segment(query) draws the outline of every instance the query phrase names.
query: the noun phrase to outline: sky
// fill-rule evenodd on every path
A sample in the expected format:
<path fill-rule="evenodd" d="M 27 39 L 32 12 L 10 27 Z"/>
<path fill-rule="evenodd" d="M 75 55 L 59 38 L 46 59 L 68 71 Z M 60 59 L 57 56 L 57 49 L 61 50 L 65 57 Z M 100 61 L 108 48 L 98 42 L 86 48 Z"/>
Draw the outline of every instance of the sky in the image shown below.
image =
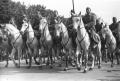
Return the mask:
<path fill-rule="evenodd" d="M 112 23 L 112 17 L 117 17 L 118 20 L 120 20 L 120 0 L 74 0 L 75 10 L 76 13 L 79 13 L 81 10 L 81 12 L 84 16 L 86 8 L 86 7 L 90 7 L 92 12 L 96 14 L 99 17 L 103 18 L 103 20 L 109 24 Z M 70 17 L 70 11 L 72 8 L 72 0 L 11 0 L 16 2 L 19 1 L 22 3 L 25 2 L 23 3 L 27 6 L 34 4 L 38 4 L 46 6 L 47 9 L 57 10 L 59 14 L 59 15 L 63 16 L 67 18 L 68 17 Z"/>

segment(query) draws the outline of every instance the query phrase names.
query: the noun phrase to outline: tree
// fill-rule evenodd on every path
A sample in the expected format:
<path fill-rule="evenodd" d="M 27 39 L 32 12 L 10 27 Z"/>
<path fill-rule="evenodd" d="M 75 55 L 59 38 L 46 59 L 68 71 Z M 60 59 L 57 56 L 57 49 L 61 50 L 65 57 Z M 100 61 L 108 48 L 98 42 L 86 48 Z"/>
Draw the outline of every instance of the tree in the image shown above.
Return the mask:
<path fill-rule="evenodd" d="M 10 13 L 9 8 L 9 4 L 10 0 L 0 0 L 0 23 L 7 23 L 9 19 L 9 15 Z"/>

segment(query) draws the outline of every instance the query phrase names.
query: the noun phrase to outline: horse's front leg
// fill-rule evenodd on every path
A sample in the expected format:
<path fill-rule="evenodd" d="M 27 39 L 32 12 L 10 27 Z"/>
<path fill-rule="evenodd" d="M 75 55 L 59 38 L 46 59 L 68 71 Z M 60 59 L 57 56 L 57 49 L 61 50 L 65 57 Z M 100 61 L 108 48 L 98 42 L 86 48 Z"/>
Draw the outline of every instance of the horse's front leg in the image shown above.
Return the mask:
<path fill-rule="evenodd" d="M 22 52 L 22 48 L 20 47 L 21 48 L 17 48 L 18 52 L 18 65 L 19 63 L 18 67 L 20 68 L 20 60 Z"/>
<path fill-rule="evenodd" d="M 57 51 L 56 54 L 57 59 L 58 63 L 58 66 L 61 67 L 62 65 L 62 60 L 61 49 L 59 47 L 55 50 Z"/>
<path fill-rule="evenodd" d="M 28 51 L 29 63 L 28 69 L 31 68 L 32 62 L 32 52 L 30 48 L 28 48 Z"/>
<path fill-rule="evenodd" d="M 119 48 L 117 48 L 115 55 L 116 55 L 117 61 L 117 65 L 119 65 L 120 63 L 119 59 L 120 57 L 119 52 Z"/>
<path fill-rule="evenodd" d="M 114 57 L 114 53 L 111 53 L 111 67 L 114 67 L 113 59 Z"/>
<path fill-rule="evenodd" d="M 14 56 L 16 52 L 16 49 L 13 47 L 11 54 L 11 58 L 16 67 L 17 67 L 17 63 L 15 61 Z"/>
<path fill-rule="evenodd" d="M 97 54 L 99 62 L 98 68 L 100 69 L 101 68 L 101 64 L 102 58 L 101 50 L 98 46 L 97 52 L 98 56 Z"/>
<path fill-rule="evenodd" d="M 52 48 L 49 49 L 50 60 L 51 64 L 50 67 L 52 70 L 53 66 L 53 62 L 52 53 Z"/>
<path fill-rule="evenodd" d="M 40 48 L 39 51 L 39 64 L 40 64 L 39 68 L 42 68 L 42 53 Z"/>
<path fill-rule="evenodd" d="M 64 52 L 66 53 L 65 56 L 65 66 L 64 71 L 67 71 L 68 69 L 68 51 Z"/>
<path fill-rule="evenodd" d="M 39 52 L 38 48 L 34 48 L 34 58 L 35 64 L 40 65 L 40 63 L 35 59 L 39 56 Z"/>
<path fill-rule="evenodd" d="M 27 65 L 28 63 L 28 59 L 27 61 L 28 57 L 28 50 L 25 50 L 25 59 Z"/>
<path fill-rule="evenodd" d="M 91 50 L 90 54 L 92 58 L 92 64 L 90 68 L 89 69 L 89 70 L 93 70 L 95 63 L 95 57 L 92 50 Z"/>
<path fill-rule="evenodd" d="M 80 54 L 80 50 L 78 46 L 77 45 L 76 54 L 76 65 L 78 70 L 81 70 L 82 64 L 82 54 Z"/>
<path fill-rule="evenodd" d="M 85 55 L 85 66 L 84 73 L 86 73 L 88 69 L 88 65 L 87 67 L 88 61 L 88 50 L 83 50 L 83 54 Z"/>
<path fill-rule="evenodd" d="M 6 63 L 5 67 L 8 67 L 9 55 L 10 54 L 6 51 L 5 50 L 6 54 Z"/>

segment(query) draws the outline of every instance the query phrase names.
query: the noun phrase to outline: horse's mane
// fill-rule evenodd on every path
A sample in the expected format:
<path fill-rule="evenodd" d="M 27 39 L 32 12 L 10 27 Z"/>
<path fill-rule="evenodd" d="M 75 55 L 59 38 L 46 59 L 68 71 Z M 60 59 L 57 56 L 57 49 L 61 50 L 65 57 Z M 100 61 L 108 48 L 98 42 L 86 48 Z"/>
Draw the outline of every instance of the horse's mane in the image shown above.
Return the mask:
<path fill-rule="evenodd" d="M 61 22 L 61 24 L 63 32 L 66 32 L 67 31 L 67 27 Z"/>
<path fill-rule="evenodd" d="M 104 28 L 106 35 L 109 37 L 113 36 L 113 34 L 108 25 L 107 24 Z"/>
<path fill-rule="evenodd" d="M 29 31 L 34 31 L 30 22 L 28 22 L 29 27 Z"/>
<path fill-rule="evenodd" d="M 81 18 L 81 26 L 84 27 L 85 27 L 83 21 L 83 19 L 82 14 L 80 20 Z"/>
<path fill-rule="evenodd" d="M 5 24 L 6 29 L 7 29 L 12 33 L 18 33 L 20 31 L 18 29 L 11 24 Z"/>

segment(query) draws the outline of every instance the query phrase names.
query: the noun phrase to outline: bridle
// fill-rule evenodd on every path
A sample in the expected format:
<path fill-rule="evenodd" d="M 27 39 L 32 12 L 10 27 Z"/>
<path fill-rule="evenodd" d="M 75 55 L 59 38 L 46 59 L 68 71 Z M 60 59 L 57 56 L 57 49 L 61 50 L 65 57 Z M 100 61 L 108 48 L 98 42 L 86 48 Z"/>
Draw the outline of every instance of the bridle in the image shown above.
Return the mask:
<path fill-rule="evenodd" d="M 85 38 L 87 34 L 87 32 L 86 32 L 84 37 L 80 40 L 79 40 L 77 35 L 77 39 L 81 47 L 82 47 L 81 44 L 81 43 Z M 84 28 L 86 27 L 80 27 L 82 28 L 78 27 L 81 25 L 79 24 L 77 28 L 78 31 Z M 81 16 L 80 18 L 80 22 L 79 23 L 81 23 Z M 77 16 L 72 16 L 75 17 L 79 17 Z"/>
<path fill-rule="evenodd" d="M 15 49 L 14 43 L 15 44 L 17 40 L 20 36 L 22 34 L 16 33 L 14 34 L 19 34 L 19 35 L 15 40 L 12 45 Z M 6 29 L 6 33 L 7 32 L 10 32 L 11 35 L 11 33 L 10 30 Z M 6 35 L 8 39 L 10 38 L 8 33 L 6 34 L 8 35 Z M 4 29 L 3 28 L 3 30 L 4 30 Z"/>
<path fill-rule="evenodd" d="M 64 47 L 68 44 L 70 37 L 69 39 L 69 35 L 68 34 L 68 39 L 66 43 L 64 45 L 62 42 L 62 47 Z M 68 31 L 67 30 L 63 32 L 63 29 L 61 27 L 62 34 L 64 34 Z M 60 23 L 62 22 L 58 23 L 56 24 L 62 24 Z"/>

